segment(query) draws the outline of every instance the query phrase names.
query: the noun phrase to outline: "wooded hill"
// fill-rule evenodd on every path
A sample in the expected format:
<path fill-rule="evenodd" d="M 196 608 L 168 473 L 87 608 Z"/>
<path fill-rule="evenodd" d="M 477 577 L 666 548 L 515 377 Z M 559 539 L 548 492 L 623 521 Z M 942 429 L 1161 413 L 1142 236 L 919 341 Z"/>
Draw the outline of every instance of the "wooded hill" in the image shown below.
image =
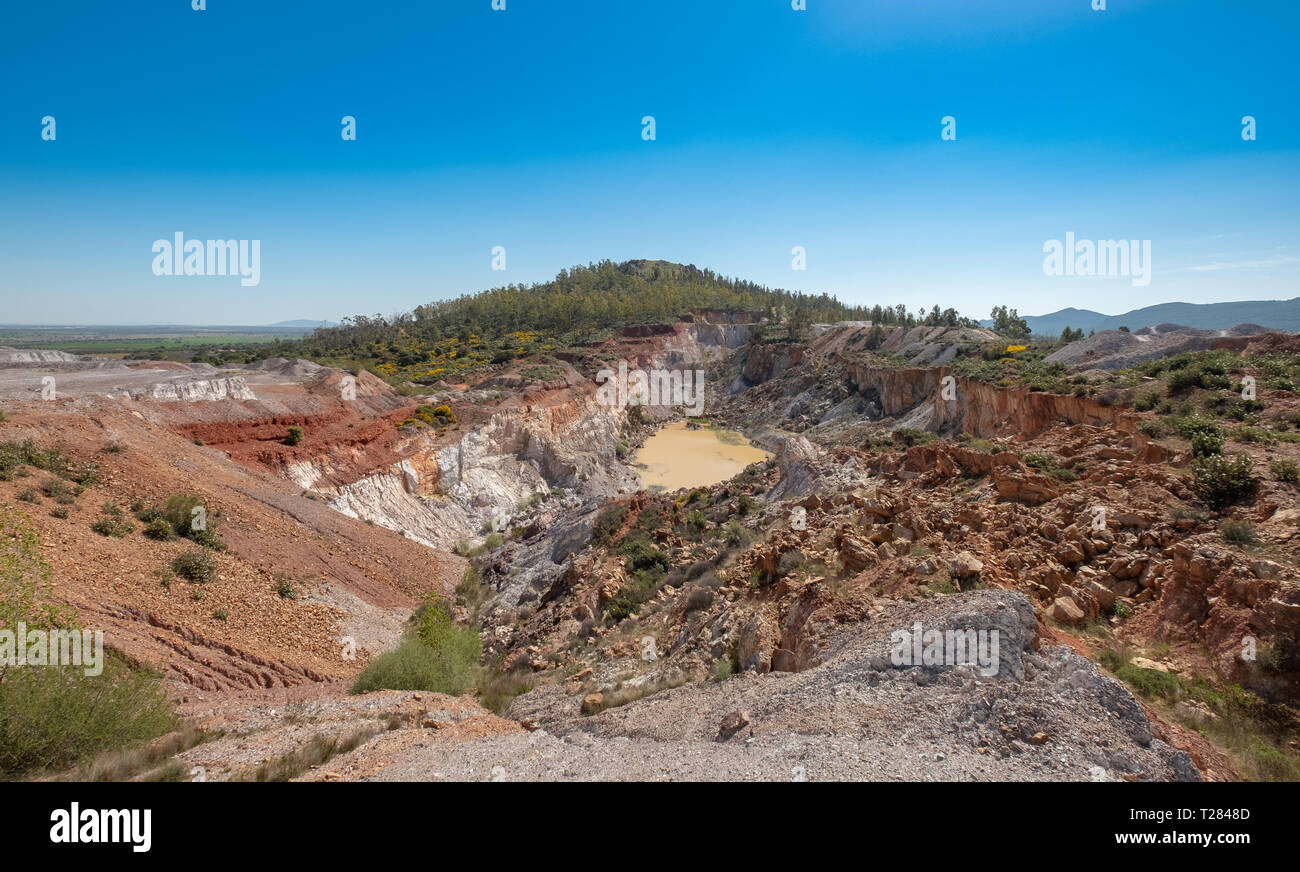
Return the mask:
<path fill-rule="evenodd" d="M 663 261 L 637 260 L 617 263 L 608 260 L 561 271 L 552 282 L 509 285 L 415 307 L 414 311 L 394 316 L 352 316 L 335 327 L 320 328 L 300 341 L 262 351 L 260 355 L 297 356 L 342 366 L 363 365 L 390 379 L 406 378 L 417 381 L 449 377 L 475 367 L 598 340 L 625 326 L 671 323 L 693 309 L 761 311 L 773 324 L 785 322 L 788 335 L 799 336 L 809 324 L 848 320 L 869 320 L 881 324 L 974 324 L 951 310 L 909 313 L 904 306 L 848 306 L 828 294 L 813 295 L 767 287 L 700 268 Z"/>

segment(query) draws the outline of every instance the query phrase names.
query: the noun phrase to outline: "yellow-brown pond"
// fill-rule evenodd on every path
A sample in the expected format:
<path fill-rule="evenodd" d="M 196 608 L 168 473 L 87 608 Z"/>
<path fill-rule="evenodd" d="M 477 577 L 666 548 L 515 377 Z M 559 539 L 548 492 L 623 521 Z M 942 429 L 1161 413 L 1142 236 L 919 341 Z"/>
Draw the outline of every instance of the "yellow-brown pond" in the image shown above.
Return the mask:
<path fill-rule="evenodd" d="M 648 438 L 633 458 L 633 465 L 639 470 L 644 487 L 652 492 L 713 485 L 731 478 L 750 464 L 770 458 L 770 453 L 754 446 L 741 434 L 733 431 L 704 427 L 689 429 L 685 420 L 667 425 Z"/>

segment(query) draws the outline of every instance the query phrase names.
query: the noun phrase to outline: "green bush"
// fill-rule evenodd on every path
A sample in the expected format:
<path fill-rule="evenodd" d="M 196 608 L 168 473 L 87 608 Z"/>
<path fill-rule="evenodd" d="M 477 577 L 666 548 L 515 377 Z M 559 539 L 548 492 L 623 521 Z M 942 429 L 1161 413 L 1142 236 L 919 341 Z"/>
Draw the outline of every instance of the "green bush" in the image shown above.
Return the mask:
<path fill-rule="evenodd" d="M 1076 468 L 1072 469 L 1060 467 L 1058 459 L 1053 455 L 1042 453 L 1032 453 L 1024 456 L 1023 460 L 1026 465 L 1039 470 L 1048 475 L 1067 482 L 1074 481 L 1078 478 L 1078 471 L 1085 468 L 1080 464 L 1076 464 Z"/>
<path fill-rule="evenodd" d="M 926 444 L 935 440 L 939 437 L 936 434 L 911 428 L 899 428 L 892 431 L 891 435 L 894 440 L 908 446 L 922 444 Z"/>
<path fill-rule="evenodd" d="M 1283 482 L 1295 482 L 1300 480 L 1300 464 L 1293 460 L 1287 459 L 1280 459 L 1270 463 L 1270 470 L 1275 480 Z"/>
<path fill-rule="evenodd" d="M 1225 542 L 1242 545 L 1249 544 L 1256 540 L 1256 533 L 1254 525 L 1250 521 L 1230 519 L 1223 521 L 1220 527 L 1220 533 Z"/>
<path fill-rule="evenodd" d="M 370 662 L 358 677 L 352 689 L 352 693 L 363 693 L 379 689 L 402 690 L 422 690 L 459 695 L 475 684 L 482 648 L 481 639 L 474 629 L 455 626 L 445 604 L 433 597 L 412 617 L 412 626 L 397 649 L 380 655 Z"/>
<path fill-rule="evenodd" d="M 415 418 L 431 426 L 444 426 L 457 422 L 457 418 L 448 405 L 441 405 L 434 407 L 426 404 L 419 406 L 414 414 Z"/>
<path fill-rule="evenodd" d="M 1170 373 L 1166 383 L 1167 389 L 1170 395 L 1195 387 L 1201 387 L 1202 374 L 1199 369 L 1183 368 Z"/>
<path fill-rule="evenodd" d="M 1161 399 L 1155 391 L 1147 391 L 1135 396 L 1133 400 L 1133 407 L 1139 411 L 1148 411 L 1155 408 Z"/>
<path fill-rule="evenodd" d="M 1165 435 L 1169 432 L 1168 426 L 1161 420 L 1157 418 L 1143 420 L 1139 426 L 1139 430 L 1148 437 L 1154 439 L 1159 438 Z"/>
<path fill-rule="evenodd" d="M 174 729 L 177 719 L 157 675 L 130 668 L 111 655 L 105 655 L 104 672 L 95 676 L 86 675 L 83 667 L 30 666 L 6 669 L 0 682 L 0 774 L 8 777 L 70 767 L 106 750 L 120 748 L 152 739 Z"/>
<path fill-rule="evenodd" d="M 1241 442 L 1265 444 L 1275 444 L 1278 440 L 1276 435 L 1271 431 L 1257 427 L 1243 426 L 1238 429 L 1233 435 L 1234 439 Z"/>
<path fill-rule="evenodd" d="M 286 573 L 280 572 L 273 573 L 273 581 L 276 593 L 280 597 L 286 599 L 297 599 L 299 594 L 290 577 Z"/>
<path fill-rule="evenodd" d="M 44 448 L 30 438 L 20 443 L 14 442 L 0 443 L 0 473 L 7 473 L 0 480 L 7 480 L 14 469 L 23 465 L 27 465 L 60 475 L 67 473 L 71 463 L 59 448 Z"/>
<path fill-rule="evenodd" d="M 1257 486 L 1257 480 L 1253 474 L 1253 461 L 1246 454 L 1238 454 L 1230 458 L 1222 455 L 1196 458 L 1192 463 L 1193 487 L 1196 494 L 1212 506 L 1219 507 L 1252 494 Z"/>
<path fill-rule="evenodd" d="M 107 537 L 122 538 L 134 531 L 136 526 L 118 514 L 106 513 L 90 525 L 93 531 Z"/>
<path fill-rule="evenodd" d="M 292 446 L 300 444 L 305 439 L 305 431 L 303 427 L 296 425 L 288 427 L 285 443 Z"/>
<path fill-rule="evenodd" d="M 172 527 L 176 536 L 183 537 L 189 537 L 194 519 L 193 510 L 204 506 L 203 501 L 199 497 L 186 494 L 175 494 L 169 497 L 159 513 Z"/>
<path fill-rule="evenodd" d="M 666 572 L 670 564 L 668 557 L 648 541 L 643 539 L 628 539 L 623 549 L 625 567 L 631 574 L 641 570 L 651 570 L 656 569 Z"/>
<path fill-rule="evenodd" d="M 189 538 L 197 544 L 215 551 L 225 551 L 227 547 L 223 540 L 217 535 L 210 525 L 206 529 L 191 531 Z"/>
<path fill-rule="evenodd" d="M 165 519 L 159 517 L 155 517 L 144 526 L 143 533 L 146 537 L 159 541 L 166 541 L 174 538 L 175 534 L 172 525 L 168 523 Z"/>
<path fill-rule="evenodd" d="M 1191 440 L 1195 435 L 1204 433 L 1223 438 L 1223 432 L 1217 423 L 1210 419 L 1193 415 L 1184 415 L 1175 418 L 1170 424 L 1181 437 Z"/>
<path fill-rule="evenodd" d="M 632 574 L 620 591 L 610 598 L 605 607 L 605 615 L 616 621 L 622 620 L 633 614 L 657 592 L 666 577 L 662 571 L 643 570 Z"/>
<path fill-rule="evenodd" d="M 358 677 L 351 690 L 357 694 L 380 690 L 417 690 L 443 692 L 458 696 L 468 684 L 457 664 L 443 653 L 433 650 L 416 638 L 407 638 L 395 650 L 381 654 L 369 663 Z"/>
<path fill-rule="evenodd" d="M 61 502 L 66 499 L 71 502 L 70 498 L 75 498 L 76 489 L 65 480 L 58 478 L 49 478 L 42 485 L 42 490 L 47 497 L 53 498 Z"/>
<path fill-rule="evenodd" d="M 217 518 L 206 510 L 206 506 L 201 497 L 188 494 L 174 494 L 168 498 L 161 510 L 146 508 L 136 512 L 136 516 L 152 527 L 159 518 L 170 527 L 176 537 L 186 538 L 212 550 L 222 551 L 227 548 L 216 532 Z M 194 523 L 199 518 L 203 519 L 203 529 L 194 529 Z M 159 527 L 159 534 L 152 538 L 164 538 Z M 202 513 L 196 516 L 195 509 L 203 509 Z"/>
<path fill-rule="evenodd" d="M 1221 455 L 1224 443 L 1224 439 L 1220 434 L 1208 431 L 1194 432 L 1190 439 L 1193 457 L 1207 457 Z"/>
<path fill-rule="evenodd" d="M 213 579 L 216 574 L 216 564 L 212 557 L 203 551 L 191 548 L 176 556 L 171 563 L 171 569 L 176 575 L 196 583 L 205 583 Z"/>
<path fill-rule="evenodd" d="M 0 666 L 0 777 L 13 778 L 44 770 L 69 767 L 101 751 L 151 739 L 172 729 L 176 719 L 156 675 L 130 668 L 111 655 L 106 655 L 102 674 L 87 676 L 84 667 Z M 40 554 L 39 541 L 24 518 L 0 509 L 0 627 L 13 627 L 21 620 L 31 629 L 79 629 L 67 609 L 50 603 L 49 567 Z"/>

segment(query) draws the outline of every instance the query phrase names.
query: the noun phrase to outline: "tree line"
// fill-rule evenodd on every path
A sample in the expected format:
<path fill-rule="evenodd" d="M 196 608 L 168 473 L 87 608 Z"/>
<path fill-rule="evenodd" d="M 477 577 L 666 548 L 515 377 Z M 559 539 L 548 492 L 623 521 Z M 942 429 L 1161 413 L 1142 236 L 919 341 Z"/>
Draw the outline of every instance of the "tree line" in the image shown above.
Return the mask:
<path fill-rule="evenodd" d="M 904 306 L 849 306 L 832 296 L 769 288 L 757 283 L 716 274 L 712 270 L 661 261 L 634 260 L 621 263 L 605 260 L 561 271 L 552 282 L 513 284 L 417 306 L 411 312 L 388 316 L 357 315 L 344 319 L 339 326 L 318 329 L 301 344 L 318 354 L 342 354 L 394 341 L 398 337 L 432 345 L 449 338 L 491 340 L 519 331 L 535 331 L 579 342 L 608 330 L 643 324 L 667 323 L 694 309 L 751 310 L 761 312 L 773 323 L 783 320 L 803 328 L 813 323 L 864 320 L 889 326 L 977 326 L 975 321 L 938 306 L 912 313 Z"/>

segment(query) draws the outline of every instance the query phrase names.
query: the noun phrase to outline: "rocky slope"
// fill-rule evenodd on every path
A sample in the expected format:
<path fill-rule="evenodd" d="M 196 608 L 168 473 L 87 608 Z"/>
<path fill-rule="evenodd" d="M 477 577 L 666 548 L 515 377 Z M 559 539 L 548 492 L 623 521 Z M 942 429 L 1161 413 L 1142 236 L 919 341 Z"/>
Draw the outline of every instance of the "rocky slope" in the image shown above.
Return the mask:
<path fill-rule="evenodd" d="M 94 513 L 85 499 L 78 522 L 35 519 L 56 554 L 60 596 L 113 628 L 116 647 L 167 668 L 189 691 L 277 688 L 328 707 L 327 731 L 375 715 L 331 700 L 368 654 L 394 644 L 408 610 L 430 589 L 450 594 L 465 563 L 446 553 L 487 543 L 475 563 L 482 587 L 460 591 L 458 615 L 481 629 L 488 660 L 526 687 L 502 721 L 458 702 L 455 717 L 428 718 L 409 696 L 383 697 L 392 721 L 328 771 L 336 778 L 625 777 L 1155 779 L 1236 777 L 1231 765 L 1198 735 L 1162 721 L 1083 657 L 1107 654 L 1081 631 L 1095 625 L 1142 652 L 1163 645 L 1157 670 L 1236 683 L 1283 707 L 1296 700 L 1300 625 L 1300 508 L 1292 485 L 1268 481 L 1254 500 L 1218 515 L 1193 509 L 1184 442 L 1148 438 L 1141 413 L 1095 396 L 1058 395 L 961 378 L 945 364 L 962 350 L 990 340 L 985 331 L 932 328 L 873 330 L 865 325 L 822 325 L 808 344 L 755 340 L 755 317 L 700 312 L 673 324 L 633 329 L 534 366 L 509 364 L 472 383 L 405 398 L 366 374 L 356 378 L 298 360 L 219 370 L 59 362 L 60 399 L 52 404 L 29 400 L 40 366 L 0 371 L 0 396 L 13 411 L 0 436 L 58 442 L 80 457 L 98 456 L 107 476 L 94 490 L 124 502 L 196 487 L 219 509 L 230 550 L 204 602 L 160 590 L 150 573 L 182 546 L 103 538 L 82 530 Z M 622 359 L 634 367 L 701 368 L 708 374 L 707 418 L 741 430 L 777 456 L 722 485 L 678 494 L 646 495 L 624 457 L 678 409 L 626 410 L 597 403 L 593 375 Z M 1007 669 L 992 676 L 882 662 L 881 641 L 912 619 L 1005 632 Z M 283 730 L 262 700 L 249 709 L 210 708 L 211 722 Z M 1224 517 L 1254 521 L 1264 542 L 1252 550 L 1227 544 L 1215 529 Z M 304 601 L 282 602 L 269 577 L 284 565 L 303 571 Z M 183 388 L 184 384 L 243 380 L 251 397 Z M 246 760 L 213 746 L 207 762 L 234 778 Z M 1259 464 L 1292 454 L 1288 443 L 1245 446 Z M 358 638 L 362 661 L 340 662 L 338 636 Z M 436 404 L 451 413 L 425 422 L 411 416 Z M 1268 655 L 1242 658 L 1247 635 Z M 864 353 L 878 339 L 888 365 Z M 479 731 L 446 731 L 468 717 Z M 296 445 L 284 437 L 291 425 L 306 433 Z M 213 619 L 215 604 L 239 622 Z M 19 486 L 0 482 L 2 500 Z"/>

